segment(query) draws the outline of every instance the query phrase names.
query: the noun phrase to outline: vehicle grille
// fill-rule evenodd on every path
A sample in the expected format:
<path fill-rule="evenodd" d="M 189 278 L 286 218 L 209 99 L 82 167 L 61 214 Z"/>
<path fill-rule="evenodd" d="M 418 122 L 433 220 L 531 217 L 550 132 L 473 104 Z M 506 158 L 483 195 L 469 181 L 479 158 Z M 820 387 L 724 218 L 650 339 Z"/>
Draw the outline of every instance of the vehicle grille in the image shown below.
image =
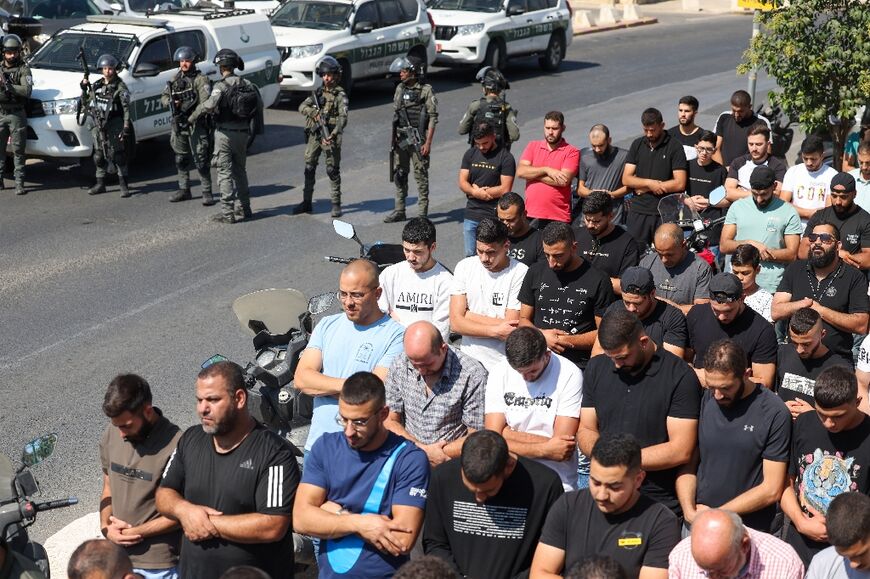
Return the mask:
<path fill-rule="evenodd" d="M 451 40 L 456 34 L 457 30 L 457 26 L 435 26 L 435 36 L 436 40 Z"/>

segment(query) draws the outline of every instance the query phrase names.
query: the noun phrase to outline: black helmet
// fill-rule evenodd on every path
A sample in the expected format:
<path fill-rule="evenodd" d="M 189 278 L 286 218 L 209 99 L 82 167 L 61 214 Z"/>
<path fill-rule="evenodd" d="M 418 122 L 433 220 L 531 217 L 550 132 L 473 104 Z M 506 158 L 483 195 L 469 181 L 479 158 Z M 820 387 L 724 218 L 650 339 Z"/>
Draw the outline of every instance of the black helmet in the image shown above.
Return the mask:
<path fill-rule="evenodd" d="M 14 34 L 8 34 L 3 37 L 2 42 L 2 51 L 20 51 L 23 46 L 23 41 L 18 35 Z"/>
<path fill-rule="evenodd" d="M 328 55 L 323 58 L 320 61 L 317 65 L 315 71 L 318 76 L 322 77 L 324 74 L 329 73 L 341 75 L 342 71 L 342 68 L 337 60 L 333 57 Z"/>
<path fill-rule="evenodd" d="M 180 46 L 175 52 L 173 58 L 173 62 L 179 62 L 183 60 L 191 61 L 195 63 L 199 61 L 199 57 L 196 51 L 192 48 L 188 46 Z"/>
<path fill-rule="evenodd" d="M 244 64 L 242 60 L 236 52 L 230 49 L 225 48 L 218 51 L 213 60 L 214 64 L 221 67 L 236 68 L 242 72 L 244 69 Z"/>
<path fill-rule="evenodd" d="M 117 58 L 110 54 L 102 54 L 98 59 L 97 63 L 97 67 L 101 69 L 107 67 L 117 70 L 120 64 Z"/>
<path fill-rule="evenodd" d="M 408 70 L 418 77 L 422 76 L 424 73 L 424 62 L 418 57 L 409 55 L 397 57 L 392 63 L 389 69 L 391 73 L 397 73 L 404 70 Z"/>
<path fill-rule="evenodd" d="M 487 90 L 499 93 L 510 88 L 508 81 L 500 71 L 495 68 L 488 66 L 486 66 L 477 73 L 476 78 L 483 86 Z"/>

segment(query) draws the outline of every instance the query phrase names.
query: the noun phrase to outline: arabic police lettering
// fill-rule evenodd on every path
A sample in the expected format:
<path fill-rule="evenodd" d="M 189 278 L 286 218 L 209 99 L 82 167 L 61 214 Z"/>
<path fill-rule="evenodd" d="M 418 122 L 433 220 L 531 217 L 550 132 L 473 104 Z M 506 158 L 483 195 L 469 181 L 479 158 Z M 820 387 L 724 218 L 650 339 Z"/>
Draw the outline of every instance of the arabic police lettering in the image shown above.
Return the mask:
<path fill-rule="evenodd" d="M 512 392 L 506 392 L 504 395 L 504 401 L 507 406 L 519 406 L 527 408 L 531 406 L 543 406 L 547 408 L 550 408 L 552 404 L 552 398 L 545 396 L 532 397 L 520 396 Z"/>

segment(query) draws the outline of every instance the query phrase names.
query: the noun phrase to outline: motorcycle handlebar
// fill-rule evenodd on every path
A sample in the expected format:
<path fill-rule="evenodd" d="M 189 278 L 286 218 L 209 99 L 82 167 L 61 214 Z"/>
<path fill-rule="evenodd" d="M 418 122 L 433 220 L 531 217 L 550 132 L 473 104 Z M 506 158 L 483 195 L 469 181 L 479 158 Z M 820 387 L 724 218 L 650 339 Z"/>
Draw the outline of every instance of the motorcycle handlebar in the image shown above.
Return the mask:
<path fill-rule="evenodd" d="M 79 502 L 77 497 L 68 497 L 68 498 L 38 503 L 33 503 L 34 511 L 39 512 L 76 505 Z"/>
<path fill-rule="evenodd" d="M 326 256 L 323 258 L 327 261 L 334 263 L 348 264 L 353 260 L 350 258 L 345 258 L 334 256 Z"/>

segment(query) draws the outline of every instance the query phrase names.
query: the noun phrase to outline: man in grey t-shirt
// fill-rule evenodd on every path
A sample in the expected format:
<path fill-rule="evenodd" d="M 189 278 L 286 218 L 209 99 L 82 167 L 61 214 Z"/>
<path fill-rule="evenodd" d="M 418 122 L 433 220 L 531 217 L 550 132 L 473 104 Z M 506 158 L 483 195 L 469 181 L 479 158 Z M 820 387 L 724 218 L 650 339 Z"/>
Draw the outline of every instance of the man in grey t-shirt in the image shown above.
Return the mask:
<path fill-rule="evenodd" d="M 575 216 L 581 216 L 580 208 L 583 200 L 595 190 L 603 190 L 614 199 L 613 222 L 619 225 L 624 224 L 623 198 L 629 190 L 622 184 L 622 175 L 628 151 L 612 145 L 609 128 L 603 124 L 597 124 L 592 127 L 589 136 L 590 146 L 581 150 L 577 192 L 581 200 L 576 206 Z"/>
<path fill-rule="evenodd" d="M 650 270 L 653 276 L 658 299 L 677 307 L 686 315 L 694 304 L 709 303 L 709 284 L 712 274 L 709 264 L 688 249 L 682 230 L 674 223 L 665 223 L 657 228 L 654 239 L 654 252 L 647 253 L 641 260 L 639 266 Z"/>

